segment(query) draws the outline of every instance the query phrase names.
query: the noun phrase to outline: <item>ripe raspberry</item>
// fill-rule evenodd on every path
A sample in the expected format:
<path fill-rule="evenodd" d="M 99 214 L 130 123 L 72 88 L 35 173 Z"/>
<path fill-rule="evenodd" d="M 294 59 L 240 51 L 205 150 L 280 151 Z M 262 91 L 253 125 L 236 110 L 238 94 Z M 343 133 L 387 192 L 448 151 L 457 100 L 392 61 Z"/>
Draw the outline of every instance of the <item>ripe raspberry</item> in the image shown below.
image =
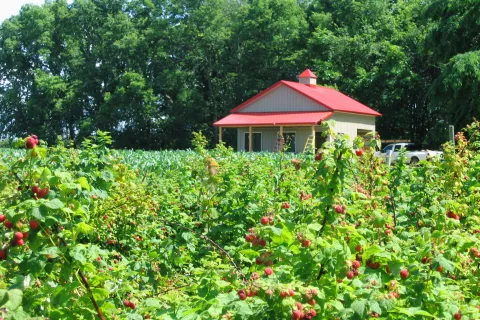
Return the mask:
<path fill-rule="evenodd" d="M 265 216 L 263 216 L 260 221 L 262 225 L 268 225 L 270 221 L 269 217 Z"/>
<path fill-rule="evenodd" d="M 39 227 L 39 223 L 37 221 L 33 220 L 28 224 L 30 224 L 30 228 L 33 230 L 35 230 Z"/>
<path fill-rule="evenodd" d="M 265 267 L 264 274 L 267 276 L 269 276 L 273 274 L 273 272 L 272 268 L 268 267 L 266 269 Z"/>
<path fill-rule="evenodd" d="M 240 299 L 240 300 L 244 300 L 248 297 L 247 296 L 244 290 L 240 290 L 238 291 L 238 295 Z"/>
<path fill-rule="evenodd" d="M 311 243 L 311 240 L 308 240 L 306 239 L 302 241 L 302 246 L 306 248 L 310 247 Z"/>
<path fill-rule="evenodd" d="M 294 310 L 292 314 L 292 319 L 301 319 L 302 317 L 302 312 L 299 310 Z"/>

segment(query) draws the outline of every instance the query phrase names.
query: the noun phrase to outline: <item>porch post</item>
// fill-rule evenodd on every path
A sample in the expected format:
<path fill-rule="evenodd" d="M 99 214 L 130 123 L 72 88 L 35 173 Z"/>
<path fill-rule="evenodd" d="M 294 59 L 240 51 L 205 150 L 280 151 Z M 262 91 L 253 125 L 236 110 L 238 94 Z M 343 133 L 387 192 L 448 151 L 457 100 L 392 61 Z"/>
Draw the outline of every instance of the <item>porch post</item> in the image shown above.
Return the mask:
<path fill-rule="evenodd" d="M 314 146 L 316 146 L 315 142 L 316 144 L 315 137 L 316 133 L 315 132 L 315 127 L 313 124 L 312 129 L 312 148 L 314 155 L 316 151 L 316 147 Z"/>
<path fill-rule="evenodd" d="M 222 128 L 223 127 L 219 126 L 219 143 L 223 142 L 222 141 Z"/>
<path fill-rule="evenodd" d="M 252 126 L 250 126 L 249 129 L 249 152 L 252 152 L 253 148 L 252 147 Z"/>
<path fill-rule="evenodd" d="M 284 142 L 283 133 L 283 126 L 280 126 L 280 140 L 279 151 L 283 151 Z"/>

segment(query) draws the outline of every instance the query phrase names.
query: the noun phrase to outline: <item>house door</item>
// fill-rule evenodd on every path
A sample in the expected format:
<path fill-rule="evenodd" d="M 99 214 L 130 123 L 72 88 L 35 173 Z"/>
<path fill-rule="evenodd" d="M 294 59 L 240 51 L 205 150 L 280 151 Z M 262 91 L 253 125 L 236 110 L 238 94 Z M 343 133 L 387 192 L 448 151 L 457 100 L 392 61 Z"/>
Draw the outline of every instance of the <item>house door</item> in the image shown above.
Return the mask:
<path fill-rule="evenodd" d="M 289 152 L 296 152 L 296 133 L 294 132 L 285 132 L 283 133 L 284 143 L 284 151 Z"/>
<path fill-rule="evenodd" d="M 327 141 L 327 137 L 322 135 L 322 132 L 315 132 L 315 150 L 316 150 L 320 149 L 323 143 Z"/>
<path fill-rule="evenodd" d="M 261 133 L 259 132 L 253 132 L 252 135 L 252 151 L 254 152 L 258 152 L 262 151 L 262 140 Z M 245 134 L 245 151 L 249 151 L 249 134 L 247 131 Z"/>

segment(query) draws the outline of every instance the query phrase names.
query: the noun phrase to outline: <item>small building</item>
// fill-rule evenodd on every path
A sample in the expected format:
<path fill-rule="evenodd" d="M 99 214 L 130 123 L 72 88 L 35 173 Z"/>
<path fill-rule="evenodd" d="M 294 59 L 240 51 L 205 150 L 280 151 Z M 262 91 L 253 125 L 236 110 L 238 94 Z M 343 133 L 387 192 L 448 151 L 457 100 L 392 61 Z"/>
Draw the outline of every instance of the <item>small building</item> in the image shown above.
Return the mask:
<path fill-rule="evenodd" d="M 286 143 L 287 151 L 298 152 L 319 148 L 325 139 L 321 134 L 321 122 L 328 119 L 335 120 L 335 132 L 349 135 L 352 140 L 356 137 L 374 131 L 376 118 L 381 114 L 357 101 L 332 88 L 317 86 L 315 73 L 307 69 L 298 76 L 300 82 L 280 81 L 231 110 L 231 114 L 215 122 L 214 126 L 219 127 L 219 138 L 222 139 L 222 128 L 237 128 L 237 151 L 278 151 Z"/>

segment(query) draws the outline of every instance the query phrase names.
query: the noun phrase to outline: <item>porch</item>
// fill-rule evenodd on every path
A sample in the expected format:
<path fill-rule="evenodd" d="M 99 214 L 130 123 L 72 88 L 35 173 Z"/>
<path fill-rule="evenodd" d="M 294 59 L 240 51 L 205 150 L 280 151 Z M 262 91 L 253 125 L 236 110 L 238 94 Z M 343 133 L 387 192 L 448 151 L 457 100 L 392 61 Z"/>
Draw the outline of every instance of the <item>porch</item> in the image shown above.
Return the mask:
<path fill-rule="evenodd" d="M 325 139 L 322 135 L 321 127 L 317 125 L 309 126 L 292 125 L 290 126 L 253 126 L 232 128 L 230 127 L 219 127 L 219 140 L 222 141 L 224 129 L 235 129 L 237 132 L 237 151 L 241 151 L 258 152 L 262 151 L 267 152 L 276 152 L 280 150 L 297 153 L 308 152 L 313 152 L 321 146 Z"/>

